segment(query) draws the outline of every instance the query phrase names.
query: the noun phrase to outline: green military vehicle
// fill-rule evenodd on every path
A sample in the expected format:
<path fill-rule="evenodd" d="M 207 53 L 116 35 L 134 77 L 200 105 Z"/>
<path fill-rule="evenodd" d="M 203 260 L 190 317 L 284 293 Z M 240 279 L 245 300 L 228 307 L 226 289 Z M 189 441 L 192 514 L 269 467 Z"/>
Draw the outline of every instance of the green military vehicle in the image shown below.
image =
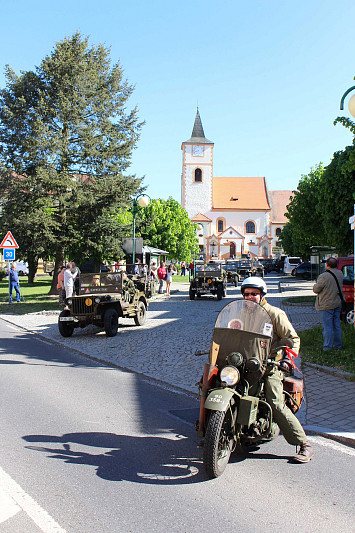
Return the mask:
<path fill-rule="evenodd" d="M 221 300 L 227 293 L 227 276 L 225 272 L 222 268 L 222 262 L 213 262 L 205 263 L 202 261 L 194 261 L 194 269 L 193 276 L 190 283 L 189 294 L 190 300 L 194 300 L 196 296 L 199 298 L 203 295 L 209 294 L 216 295 L 218 300 Z"/>
<path fill-rule="evenodd" d="M 88 273 L 80 275 L 80 291 L 78 296 L 74 295 L 69 298 L 65 299 L 66 308 L 60 313 L 58 321 L 59 332 L 64 337 L 71 337 L 75 328 L 83 328 L 92 324 L 104 329 L 107 337 L 113 337 L 117 334 L 119 318 L 133 318 L 136 325 L 140 326 L 145 323 L 147 310 L 151 293 L 151 285 L 148 276 L 128 275 L 122 270 L 117 272 L 101 273 Z"/>
<path fill-rule="evenodd" d="M 225 272 L 227 276 L 227 283 L 232 283 L 236 288 L 238 285 L 239 280 L 240 282 L 240 275 L 238 272 L 237 261 L 233 260 L 227 260 L 222 266 L 222 268 Z"/>
<path fill-rule="evenodd" d="M 237 270 L 239 275 L 239 281 L 240 281 L 251 276 L 255 276 L 256 274 L 256 269 L 253 265 L 252 261 L 251 261 L 247 259 L 241 259 L 236 261 Z"/>

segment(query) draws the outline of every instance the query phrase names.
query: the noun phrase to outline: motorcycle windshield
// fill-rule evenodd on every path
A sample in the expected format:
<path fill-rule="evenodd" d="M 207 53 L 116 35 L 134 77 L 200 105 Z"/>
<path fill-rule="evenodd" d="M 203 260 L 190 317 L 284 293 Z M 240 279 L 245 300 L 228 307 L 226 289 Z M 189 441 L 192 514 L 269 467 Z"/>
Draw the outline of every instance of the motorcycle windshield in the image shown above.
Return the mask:
<path fill-rule="evenodd" d="M 216 321 L 212 341 L 212 347 L 210 351 L 210 364 L 216 364 L 220 369 L 227 365 L 227 356 L 233 352 L 238 352 L 242 355 L 244 360 L 248 360 L 252 359 L 258 361 L 258 368 L 254 367 L 254 371 L 249 371 L 247 377 L 248 383 L 253 383 L 260 379 L 266 368 L 266 361 L 270 353 L 273 327 L 271 319 L 269 315 L 260 305 L 248 300 L 238 300 L 230 303 L 223 308 L 219 314 Z"/>

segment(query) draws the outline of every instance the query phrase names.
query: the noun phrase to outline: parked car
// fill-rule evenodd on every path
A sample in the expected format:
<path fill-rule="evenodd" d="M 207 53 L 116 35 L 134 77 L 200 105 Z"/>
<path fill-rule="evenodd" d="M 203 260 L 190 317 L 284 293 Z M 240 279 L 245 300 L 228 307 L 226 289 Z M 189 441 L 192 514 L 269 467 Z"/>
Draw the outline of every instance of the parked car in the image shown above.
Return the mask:
<path fill-rule="evenodd" d="M 15 261 L 16 263 L 17 271 L 20 276 L 22 275 L 24 276 L 29 274 L 28 265 L 29 264 L 22 261 Z M 5 271 L 6 276 L 8 276 L 9 272 L 8 268 L 6 266 Z"/>
<path fill-rule="evenodd" d="M 347 323 L 354 324 L 354 256 L 349 256 L 347 257 L 341 257 L 337 258 L 337 268 L 342 271 L 343 275 L 343 292 L 346 302 L 346 313 L 345 320 Z"/>
<path fill-rule="evenodd" d="M 307 280 L 312 280 L 310 279 L 316 280 L 317 274 L 318 273 L 317 269 L 317 265 L 307 261 L 308 262 L 302 262 L 297 265 L 293 270 L 291 274 L 296 277 L 299 278 Z"/>
<path fill-rule="evenodd" d="M 301 263 L 301 258 L 299 257 L 285 257 L 284 262 L 283 270 L 284 274 L 291 274 L 293 269 L 299 264 Z"/>

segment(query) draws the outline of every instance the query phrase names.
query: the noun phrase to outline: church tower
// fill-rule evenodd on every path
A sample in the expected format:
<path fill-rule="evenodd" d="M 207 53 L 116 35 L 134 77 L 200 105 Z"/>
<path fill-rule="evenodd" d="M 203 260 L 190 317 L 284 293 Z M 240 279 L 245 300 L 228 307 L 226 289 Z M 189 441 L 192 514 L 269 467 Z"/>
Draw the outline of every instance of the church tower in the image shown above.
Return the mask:
<path fill-rule="evenodd" d="M 182 169 L 181 192 L 181 204 L 186 210 L 190 218 L 199 214 L 203 214 L 212 208 L 212 188 L 213 166 L 213 149 L 214 143 L 206 139 L 203 129 L 198 107 L 191 137 L 190 139 L 182 143 Z"/>

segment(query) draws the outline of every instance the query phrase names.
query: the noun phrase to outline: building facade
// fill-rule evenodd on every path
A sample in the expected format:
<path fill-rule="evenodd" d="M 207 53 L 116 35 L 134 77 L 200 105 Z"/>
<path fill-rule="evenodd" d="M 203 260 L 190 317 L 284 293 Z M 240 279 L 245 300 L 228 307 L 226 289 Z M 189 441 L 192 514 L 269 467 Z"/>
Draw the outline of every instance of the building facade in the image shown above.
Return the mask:
<path fill-rule="evenodd" d="M 256 257 L 270 257 L 280 255 L 281 251 L 278 240 L 278 236 L 287 220 L 284 216 L 292 191 L 268 191 L 265 177 L 214 177 L 213 172 L 213 155 L 214 143 L 205 137 L 198 108 L 191 137 L 182 144 L 181 202 L 192 221 L 197 223 L 197 232 L 201 254 L 208 259 L 215 257 L 222 259 L 241 257 L 245 255 Z"/>

